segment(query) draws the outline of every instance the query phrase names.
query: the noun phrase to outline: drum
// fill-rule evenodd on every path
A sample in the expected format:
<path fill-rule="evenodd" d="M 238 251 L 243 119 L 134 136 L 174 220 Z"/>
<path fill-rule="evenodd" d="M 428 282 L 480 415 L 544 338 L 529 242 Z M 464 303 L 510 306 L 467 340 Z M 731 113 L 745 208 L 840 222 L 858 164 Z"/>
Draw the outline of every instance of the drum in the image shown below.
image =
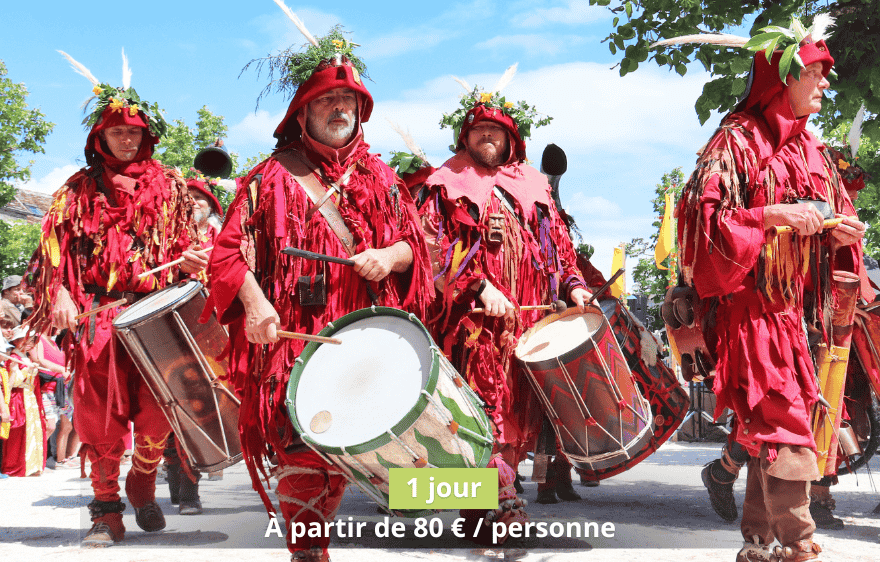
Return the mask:
<path fill-rule="evenodd" d="M 607 320 L 599 307 L 590 306 L 584 314 L 573 308 L 561 313 L 549 315 L 537 323 L 521 337 L 515 352 L 516 357 L 532 384 L 556 433 L 558 445 L 575 467 L 587 471 L 599 471 L 620 465 L 647 446 L 653 435 L 653 419 L 648 401 L 641 394 Z"/>
<path fill-rule="evenodd" d="M 113 324 L 114 330 L 143 376 L 166 416 L 193 467 L 201 471 L 214 471 L 233 465 L 242 458 L 238 429 L 239 400 L 223 382 L 227 375 L 227 363 L 216 359 L 226 346 L 229 337 L 214 315 L 204 325 L 198 321 L 206 303 L 206 294 L 200 282 L 185 281 L 156 292 L 135 303 L 115 318 Z"/>
<path fill-rule="evenodd" d="M 588 480 L 601 480 L 620 473 L 630 468 L 654 452 L 674 434 L 687 414 L 690 406 L 690 401 L 687 391 L 682 387 L 676 374 L 663 361 L 659 342 L 618 299 L 607 298 L 600 300 L 599 305 L 607 319 L 639 388 L 650 404 L 653 415 L 654 429 L 652 438 L 639 450 L 621 464 L 598 471 L 580 471 Z"/>
<path fill-rule="evenodd" d="M 491 426 L 479 399 L 439 350 L 424 327 L 414 315 L 392 308 L 374 306 L 353 312 L 329 324 L 319 335 L 341 339 L 341 345 L 309 343 L 296 361 L 288 384 L 287 403 L 293 425 L 305 443 L 330 463 L 340 468 L 348 478 L 388 512 L 388 468 L 437 467 L 449 468 L 486 467 L 490 460 L 494 441 Z"/>

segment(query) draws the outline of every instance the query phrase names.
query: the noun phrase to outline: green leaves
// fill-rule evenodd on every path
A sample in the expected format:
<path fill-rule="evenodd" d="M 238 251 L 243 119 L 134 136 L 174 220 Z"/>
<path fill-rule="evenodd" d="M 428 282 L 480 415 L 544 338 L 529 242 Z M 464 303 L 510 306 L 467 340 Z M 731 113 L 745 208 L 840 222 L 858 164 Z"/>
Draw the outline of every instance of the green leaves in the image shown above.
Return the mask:
<path fill-rule="evenodd" d="M 779 76 L 784 84 L 788 75 L 792 61 L 798 46 L 797 44 L 791 44 L 784 50 L 779 63 Z"/>
<path fill-rule="evenodd" d="M 0 206 L 6 205 L 13 198 L 14 190 L 13 183 L 30 180 L 30 167 L 33 162 L 21 159 L 26 153 L 37 154 L 44 153 L 43 144 L 54 127 L 53 123 L 46 121 L 43 113 L 38 109 L 29 108 L 27 102 L 28 92 L 24 84 L 14 82 L 7 77 L 7 70 L 4 62 L 0 59 Z"/>

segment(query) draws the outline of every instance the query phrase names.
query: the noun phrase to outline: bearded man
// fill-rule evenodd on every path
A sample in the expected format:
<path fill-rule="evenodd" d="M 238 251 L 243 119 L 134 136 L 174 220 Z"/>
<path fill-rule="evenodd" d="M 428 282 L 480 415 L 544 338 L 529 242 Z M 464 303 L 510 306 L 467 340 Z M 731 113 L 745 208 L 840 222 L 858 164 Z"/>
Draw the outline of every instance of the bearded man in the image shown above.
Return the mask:
<path fill-rule="evenodd" d="M 278 458 L 273 474 L 278 480 L 276 492 L 287 526 L 287 541 L 294 560 L 325 561 L 330 537 L 291 537 L 291 525 L 333 522 L 347 482 L 339 469 L 305 446 L 291 424 L 284 402 L 292 367 L 306 342 L 289 339 L 279 341 L 279 329 L 313 334 L 347 313 L 376 304 L 407 309 L 422 316 L 431 295 L 429 260 L 411 199 L 392 171 L 376 155 L 370 154 L 360 126 L 369 119 L 374 103 L 350 57 L 350 47 L 342 52 L 318 52 L 314 59 L 322 62 L 306 74 L 275 133 L 278 143 L 274 154 L 249 172 L 228 212 L 225 224 L 215 244 L 209 268 L 212 290 L 210 299 L 221 322 L 230 324 L 230 375 L 242 400 L 240 418 L 243 452 L 255 486 L 270 512 L 275 512 L 260 482 L 264 458 Z M 296 258 L 280 253 L 288 246 L 353 260 L 353 266 Z M 303 279 L 309 291 L 296 291 Z"/>
<path fill-rule="evenodd" d="M 182 256 L 181 273 L 199 273 L 207 264 L 207 254 L 197 246 L 191 202 L 180 174 L 150 158 L 166 125 L 157 107 L 142 100 L 131 87 L 115 88 L 92 79 L 97 103 L 87 122 L 91 127 L 84 150 L 88 167 L 76 173 L 56 192 L 52 205 L 43 222 L 40 245 L 28 270 L 28 285 L 34 289 L 35 310 L 28 323 L 39 333 L 46 333 L 52 326 L 68 330 L 63 346 L 76 377 L 73 393 L 75 425 L 92 466 L 90 475 L 95 498 L 89 505 L 93 526 L 82 541 L 83 546 L 108 546 L 125 538 L 122 512 L 126 509 L 119 494 L 120 460 L 125 450 L 122 438 L 129 433 L 129 421 L 135 426 L 135 448 L 125 485 L 126 494 L 135 510 L 137 524 L 148 533 L 165 528 L 164 516 L 155 499 L 155 478 L 170 426 L 146 382 L 112 331 L 112 323 L 121 307 L 103 310 L 80 321 L 76 315 L 123 298 L 132 303 L 178 279 L 177 269 L 139 279 L 139 274 Z M 70 59 L 78 69 L 86 68 Z"/>
<path fill-rule="evenodd" d="M 428 177 L 418 196 L 423 225 L 432 254 L 438 297 L 430 316 L 432 331 L 449 359 L 485 402 L 495 428 L 496 446 L 503 460 L 499 460 L 499 476 L 515 469 L 535 443 L 543 418 L 536 398 L 524 375 L 515 366 L 513 355 L 519 336 L 543 316 L 544 312 L 520 310 L 522 306 L 548 304 L 567 297 L 582 310 L 590 296 L 578 267 L 575 252 L 564 222 L 552 199 L 550 186 L 545 175 L 525 163 L 526 147 L 522 132 L 530 126 L 534 115 L 519 111 L 496 94 L 475 91 L 461 101 L 464 107 L 443 121 L 459 129 L 455 155 Z M 569 474 L 563 486 L 575 497 Z M 474 307 L 484 308 L 482 313 L 471 313 Z"/>

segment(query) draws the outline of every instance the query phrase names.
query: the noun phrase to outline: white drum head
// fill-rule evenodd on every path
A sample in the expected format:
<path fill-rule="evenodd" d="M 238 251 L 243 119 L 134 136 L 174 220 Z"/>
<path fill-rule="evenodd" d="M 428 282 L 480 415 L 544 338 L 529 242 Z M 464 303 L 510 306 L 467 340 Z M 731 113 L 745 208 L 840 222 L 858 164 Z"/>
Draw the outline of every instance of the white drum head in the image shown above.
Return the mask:
<path fill-rule="evenodd" d="M 432 365 L 431 341 L 419 325 L 398 316 L 375 316 L 356 321 L 331 335 L 342 341 L 341 345 L 322 344 L 306 363 L 298 382 L 294 407 L 299 425 L 313 442 L 331 447 L 352 446 L 369 441 L 387 432 L 413 408 L 427 382 Z"/>
<path fill-rule="evenodd" d="M 546 325 L 536 330 L 524 341 L 520 341 L 516 354 L 521 360 L 529 362 L 537 362 L 556 358 L 574 349 L 586 341 L 601 328 L 603 317 L 600 313 L 586 312 L 588 313 L 568 315 L 550 322 Z"/>
<path fill-rule="evenodd" d="M 200 284 L 194 280 L 189 282 L 169 287 L 152 294 L 140 300 L 132 305 L 120 314 L 114 320 L 114 324 L 119 325 L 139 320 L 148 317 L 158 311 L 163 309 L 180 300 L 196 289 Z"/>

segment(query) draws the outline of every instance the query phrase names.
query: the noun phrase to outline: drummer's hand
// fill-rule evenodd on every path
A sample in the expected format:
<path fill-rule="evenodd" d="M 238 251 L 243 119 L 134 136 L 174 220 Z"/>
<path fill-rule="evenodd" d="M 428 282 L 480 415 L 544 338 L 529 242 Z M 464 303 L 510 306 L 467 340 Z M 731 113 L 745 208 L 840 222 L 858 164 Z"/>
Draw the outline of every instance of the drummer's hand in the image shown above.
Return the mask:
<path fill-rule="evenodd" d="M 832 242 L 834 246 L 839 247 L 850 245 L 864 238 L 866 230 L 866 224 L 861 222 L 856 218 L 841 214 L 835 215 L 844 219 L 838 226 L 831 229 Z"/>
<path fill-rule="evenodd" d="M 592 297 L 592 293 L 583 287 L 578 286 L 571 290 L 569 295 L 570 299 L 581 312 L 586 312 L 586 302 Z"/>
<path fill-rule="evenodd" d="M 763 208 L 765 229 L 769 229 L 775 226 L 789 226 L 801 235 L 806 236 L 819 232 L 822 228 L 824 218 L 819 210 L 813 205 L 809 203 L 801 203 L 797 204 L 780 204 L 768 205 Z"/>
<path fill-rule="evenodd" d="M 184 251 L 181 255 L 185 260 L 180 264 L 180 268 L 183 273 L 190 274 L 198 273 L 207 267 L 209 257 L 208 252 L 202 249 L 200 245 L 195 245 Z"/>
<path fill-rule="evenodd" d="M 407 270 L 412 262 L 413 256 L 411 248 L 407 242 L 400 241 L 389 247 L 381 249 L 369 249 L 352 257 L 355 272 L 368 281 L 380 281 L 386 277 L 392 272 L 402 272 Z"/>
<path fill-rule="evenodd" d="M 279 339 L 277 333 L 280 323 L 280 318 L 277 312 L 270 302 L 263 297 L 250 304 L 245 310 L 246 320 L 245 328 L 247 337 L 251 343 L 261 344 L 276 343 Z"/>
<path fill-rule="evenodd" d="M 495 288 L 493 284 L 487 281 L 484 289 L 478 298 L 483 302 L 484 315 L 499 317 L 511 315 L 515 314 L 515 308 L 502 292 Z"/>
<path fill-rule="evenodd" d="M 65 287 L 61 286 L 57 291 L 55 299 L 52 304 L 52 321 L 54 326 L 60 329 L 68 329 L 75 332 L 77 326 L 77 322 L 75 318 L 79 312 L 69 293 Z"/>
<path fill-rule="evenodd" d="M 274 307 L 266 298 L 251 271 L 247 271 L 241 287 L 237 295 L 245 310 L 245 328 L 247 339 L 252 343 L 263 344 L 278 342 L 277 330 L 280 325 L 280 318 Z"/>

